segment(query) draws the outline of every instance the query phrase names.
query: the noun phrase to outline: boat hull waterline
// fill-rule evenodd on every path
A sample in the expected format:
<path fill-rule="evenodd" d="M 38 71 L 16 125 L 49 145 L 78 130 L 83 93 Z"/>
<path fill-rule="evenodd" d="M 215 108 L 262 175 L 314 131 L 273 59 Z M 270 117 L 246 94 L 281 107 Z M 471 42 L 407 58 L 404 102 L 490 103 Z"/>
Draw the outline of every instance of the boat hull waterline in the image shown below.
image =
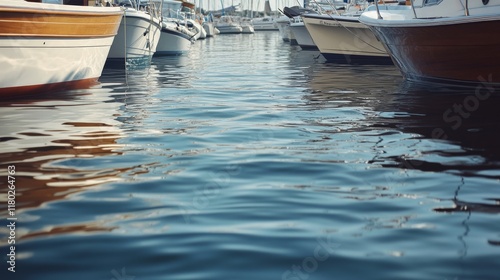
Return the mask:
<path fill-rule="evenodd" d="M 189 52 L 194 40 L 193 37 L 174 28 L 170 27 L 164 22 L 161 32 L 160 39 L 154 56 L 160 56 L 181 55 Z"/>
<path fill-rule="evenodd" d="M 0 95 L 12 96 L 75 88 L 84 88 L 96 84 L 101 74 L 112 43 L 118 29 L 123 12 L 120 8 L 106 8 L 60 5 L 12 1 L 0 3 Z"/>
<path fill-rule="evenodd" d="M 303 20 L 310 35 L 323 56 L 330 62 L 357 64 L 392 64 L 391 58 L 385 49 L 368 27 L 359 22 L 357 17 L 326 15 L 304 15 Z"/>
<path fill-rule="evenodd" d="M 398 24 L 382 26 L 378 25 L 369 25 L 372 30 L 385 46 L 404 77 L 409 80 L 418 81 L 441 82 L 457 84 L 472 85 L 485 83 L 500 85 L 500 50 L 500 36 L 495 36 L 500 28 L 500 16 L 466 16 L 459 18 L 444 18 L 417 25 L 410 23 L 406 25 Z"/>
<path fill-rule="evenodd" d="M 311 36 L 306 28 L 304 23 L 302 22 L 295 22 L 297 23 L 292 23 L 289 25 L 290 33 L 294 35 L 290 36 L 293 37 L 298 45 L 300 46 L 302 50 L 308 50 L 317 51 L 318 49 L 317 45 L 314 42 Z"/>
<path fill-rule="evenodd" d="M 137 11 L 133 9 L 127 9 L 120 24 L 118 32 L 109 51 L 108 60 L 113 61 L 126 61 L 128 63 L 134 64 L 149 63 L 155 52 L 160 39 L 161 27 L 159 20 L 141 11 Z"/>

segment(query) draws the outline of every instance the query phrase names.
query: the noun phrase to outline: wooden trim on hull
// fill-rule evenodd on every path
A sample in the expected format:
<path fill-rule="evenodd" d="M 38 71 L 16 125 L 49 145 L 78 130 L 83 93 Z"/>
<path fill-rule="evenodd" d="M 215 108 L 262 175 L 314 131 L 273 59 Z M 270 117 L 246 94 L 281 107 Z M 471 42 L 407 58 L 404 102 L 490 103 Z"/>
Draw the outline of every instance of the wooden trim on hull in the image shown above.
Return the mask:
<path fill-rule="evenodd" d="M 53 93 L 58 91 L 76 89 L 83 89 L 88 88 L 94 85 L 98 84 L 98 77 L 94 78 L 91 78 L 80 80 L 63 82 L 46 84 L 26 86 L 13 87 L 5 88 L 0 88 L 0 96 L 4 99 L 8 99 L 21 98 L 36 94 Z"/>
<path fill-rule="evenodd" d="M 46 10 L 26 9 L 0 7 L 0 36 L 17 37 L 66 37 L 70 38 L 93 37 L 102 37 L 113 36 L 117 33 L 123 12 L 95 13 Z"/>
<path fill-rule="evenodd" d="M 457 24 L 440 25 L 417 27 L 385 27 L 377 26 L 371 27 L 389 51 L 394 62 L 406 78 L 410 80 L 419 80 L 459 84 L 500 84 L 500 36 L 496 36 L 500 27 L 500 20 L 493 21 L 472 22 Z"/>

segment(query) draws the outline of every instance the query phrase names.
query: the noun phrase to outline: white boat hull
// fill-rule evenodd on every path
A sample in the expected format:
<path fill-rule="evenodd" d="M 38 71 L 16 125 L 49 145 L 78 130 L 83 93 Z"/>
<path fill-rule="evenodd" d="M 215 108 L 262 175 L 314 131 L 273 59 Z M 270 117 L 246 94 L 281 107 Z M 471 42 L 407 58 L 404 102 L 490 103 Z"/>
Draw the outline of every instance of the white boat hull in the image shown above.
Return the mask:
<path fill-rule="evenodd" d="M 62 89 L 87 87 L 94 84 L 101 75 L 105 62 L 120 22 L 123 12 L 117 8 L 104 8 L 58 5 L 17 1 L 3 1 L 0 5 L 0 95 L 10 96 L 20 94 L 47 92 L 51 92 Z"/>
<path fill-rule="evenodd" d="M 156 19 L 152 20 L 150 16 L 142 12 L 128 9 L 123 17 L 117 34 L 111 47 L 108 57 L 108 59 L 138 59 L 151 58 L 155 52 L 160 38 L 160 22 Z"/>
<path fill-rule="evenodd" d="M 298 22 L 300 23 L 291 23 L 290 26 L 290 31 L 293 35 L 293 36 L 297 43 L 302 49 L 307 50 L 317 50 L 318 48 L 305 26 L 303 22 Z"/>
<path fill-rule="evenodd" d="M 27 39 L 20 38 L 18 39 L 0 39 L 0 77 L 2 77 L 2 87 L 13 87 L 30 86 L 42 84 L 49 84 L 55 82 L 64 82 L 77 80 L 96 79 L 101 75 L 108 52 L 113 41 L 113 37 L 106 38 L 64 39 L 33 38 Z"/>
<path fill-rule="evenodd" d="M 192 44 L 192 38 L 188 35 L 172 28 L 164 26 L 161 31 L 161 35 L 156 51 L 155 56 L 180 55 L 187 53 L 190 49 Z"/>
<path fill-rule="evenodd" d="M 334 16 L 307 15 L 302 18 L 309 33 L 322 54 L 327 60 L 337 62 L 358 63 L 393 64 L 383 45 L 377 40 L 375 36 L 367 26 L 359 22 L 357 18 L 350 18 L 339 16 Z"/>
<path fill-rule="evenodd" d="M 249 25 L 243 25 L 241 26 L 242 30 L 242 33 L 247 34 L 251 34 L 255 32 L 253 26 Z"/>
<path fill-rule="evenodd" d="M 237 34 L 242 33 L 242 27 L 237 25 L 218 25 L 215 27 L 219 30 L 220 34 Z"/>
<path fill-rule="evenodd" d="M 252 20 L 252 24 L 254 28 L 255 31 L 278 31 L 278 28 L 274 18 L 270 17 L 266 17 L 262 18 L 255 18 Z"/>
<path fill-rule="evenodd" d="M 207 37 L 207 33 L 205 29 L 201 26 L 200 27 L 200 35 L 199 39 L 206 39 Z"/>
<path fill-rule="evenodd" d="M 212 36 L 216 35 L 213 23 L 211 22 L 204 22 L 203 25 L 203 27 L 206 32 L 206 37 L 214 37 Z"/>
<path fill-rule="evenodd" d="M 277 24 L 280 35 L 283 41 L 288 42 L 290 42 L 291 33 L 290 28 L 290 22 L 287 17 L 286 20 L 279 21 L 278 20 L 276 24 Z"/>

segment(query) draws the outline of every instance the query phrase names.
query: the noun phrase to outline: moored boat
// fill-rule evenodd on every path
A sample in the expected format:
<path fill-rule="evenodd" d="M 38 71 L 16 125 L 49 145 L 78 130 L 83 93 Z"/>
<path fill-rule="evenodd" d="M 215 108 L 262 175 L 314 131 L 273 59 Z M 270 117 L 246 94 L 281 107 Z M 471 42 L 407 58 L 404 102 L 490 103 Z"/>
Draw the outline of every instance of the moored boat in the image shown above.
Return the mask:
<path fill-rule="evenodd" d="M 247 17 L 241 17 L 237 19 L 242 29 L 242 33 L 245 34 L 251 34 L 255 32 L 255 31 L 252 24 L 252 19 Z"/>
<path fill-rule="evenodd" d="M 318 50 L 317 46 L 313 40 L 308 30 L 306 29 L 305 24 L 302 19 L 303 18 L 298 17 L 294 18 L 293 18 L 291 23 L 290 24 L 290 31 L 293 37 L 296 41 L 299 46 L 304 50 Z"/>
<path fill-rule="evenodd" d="M 161 16 L 161 29 L 160 38 L 154 56 L 181 55 L 190 51 L 192 43 L 196 40 L 194 38 L 196 34 L 189 30 L 180 12 L 182 3 L 178 1 L 170 0 L 153 0 L 155 7 L 159 7 L 158 12 Z"/>
<path fill-rule="evenodd" d="M 376 6 L 369 6 L 369 2 L 363 1 L 351 0 L 345 9 L 345 13 L 327 14 L 303 14 L 302 19 L 312 39 L 324 57 L 329 61 L 339 63 L 362 64 L 392 64 L 392 60 L 384 47 L 367 26 L 359 22 L 358 16 Z M 409 9 L 404 5 L 399 5 L 394 1 L 385 1 L 394 3 L 382 6 L 386 9 Z"/>
<path fill-rule="evenodd" d="M 390 64 L 391 60 L 383 45 L 379 42 L 369 28 L 359 22 L 357 16 L 327 15 L 304 14 L 303 19 L 304 23 L 313 41 L 327 61 L 342 63 L 373 63 Z"/>
<path fill-rule="evenodd" d="M 257 18 L 253 18 L 252 20 L 252 24 L 254 28 L 255 31 L 279 31 L 278 27 L 276 23 L 276 17 L 266 16 L 265 17 Z"/>
<path fill-rule="evenodd" d="M 264 7 L 264 16 L 262 17 L 253 18 L 252 21 L 252 25 L 255 31 L 277 31 L 279 30 L 277 25 L 276 22 L 277 17 L 271 16 L 272 12 L 269 0 L 265 0 Z"/>
<path fill-rule="evenodd" d="M 205 36 L 208 37 L 213 37 L 215 34 L 214 23 L 212 22 L 204 21 L 202 25 L 207 35 Z"/>
<path fill-rule="evenodd" d="M 497 36 L 500 29 L 500 0 L 484 0 L 480 1 L 458 0 L 413 0 L 409 9 L 403 10 L 387 10 L 379 9 L 375 11 L 366 12 L 361 15 L 360 21 L 370 27 L 384 45 L 405 78 L 409 80 L 420 81 L 441 82 L 465 85 L 490 84 L 500 85 L 500 36 Z"/>
<path fill-rule="evenodd" d="M 92 7 L 28 2 L 22 1 L 1 1 L 0 6 L 0 96 L 14 96 L 27 93 L 38 93 L 63 89 L 87 87 L 96 83 L 102 72 L 111 45 L 119 27 L 123 11 L 116 7 Z"/>
<path fill-rule="evenodd" d="M 155 52 L 160 38 L 161 29 L 161 25 L 157 9 L 153 3 L 145 2 L 137 2 L 128 0 L 121 3 L 125 10 L 118 32 L 112 45 L 108 57 L 108 61 L 126 61 L 127 64 L 146 64 L 150 63 L 151 59 Z"/>
<path fill-rule="evenodd" d="M 239 23 L 233 20 L 231 16 L 222 16 L 217 20 L 215 22 L 215 28 L 219 29 L 220 34 L 238 34 L 242 33 L 242 28 Z"/>
<path fill-rule="evenodd" d="M 155 54 L 155 56 L 176 55 L 181 55 L 187 53 L 191 48 L 191 46 L 194 41 L 193 35 L 190 35 L 188 30 L 181 26 L 177 23 L 172 21 L 162 21 L 162 26 L 160 38 Z"/>
<path fill-rule="evenodd" d="M 284 42 L 290 42 L 292 35 L 291 37 L 290 26 L 290 18 L 286 16 L 281 16 L 276 20 L 276 24 L 277 26 L 281 37 Z"/>

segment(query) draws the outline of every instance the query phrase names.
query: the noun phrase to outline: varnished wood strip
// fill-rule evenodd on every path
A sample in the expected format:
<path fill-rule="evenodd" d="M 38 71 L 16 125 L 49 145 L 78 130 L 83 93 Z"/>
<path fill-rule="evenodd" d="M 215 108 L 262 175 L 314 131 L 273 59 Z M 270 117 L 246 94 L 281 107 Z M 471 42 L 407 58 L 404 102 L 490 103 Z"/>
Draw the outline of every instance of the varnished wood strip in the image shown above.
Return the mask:
<path fill-rule="evenodd" d="M 55 91 L 75 89 L 85 89 L 97 84 L 98 77 L 92 78 L 74 81 L 70 81 L 57 83 L 45 84 L 26 86 L 13 87 L 5 88 L 0 88 L 0 95 L 3 98 L 18 98 L 35 94 L 52 93 Z"/>
<path fill-rule="evenodd" d="M 72 17 L 61 19 L 57 21 L 52 20 L 52 16 L 49 21 L 44 18 L 31 18 L 0 19 L 0 35 L 7 36 L 74 36 L 78 37 L 87 36 L 105 36 L 116 35 L 119 27 L 119 21 L 121 21 L 121 15 L 113 15 L 108 16 L 85 18 L 86 22 L 75 21 Z"/>
<path fill-rule="evenodd" d="M 117 33 L 122 16 L 120 13 L 108 14 L 94 14 L 90 15 L 82 14 L 54 14 L 50 13 L 40 14 L 32 14 L 24 12 L 13 13 L 11 14 L 4 11 L 0 11 L 0 35 L 5 36 L 69 36 L 74 37 L 97 36 L 109 36 Z"/>

